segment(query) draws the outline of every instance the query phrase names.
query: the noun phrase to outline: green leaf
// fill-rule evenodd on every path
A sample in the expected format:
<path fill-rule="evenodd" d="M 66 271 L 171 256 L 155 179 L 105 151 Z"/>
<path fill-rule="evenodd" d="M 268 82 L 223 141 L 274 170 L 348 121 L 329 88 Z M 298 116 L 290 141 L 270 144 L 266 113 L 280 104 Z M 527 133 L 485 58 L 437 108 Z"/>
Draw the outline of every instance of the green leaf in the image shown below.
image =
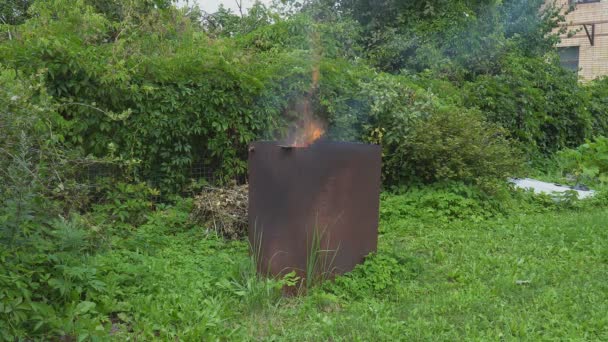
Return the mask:
<path fill-rule="evenodd" d="M 79 314 L 84 314 L 89 312 L 93 310 L 96 306 L 97 305 L 93 302 L 87 301 L 83 301 L 78 304 L 76 308 L 76 313 Z"/>

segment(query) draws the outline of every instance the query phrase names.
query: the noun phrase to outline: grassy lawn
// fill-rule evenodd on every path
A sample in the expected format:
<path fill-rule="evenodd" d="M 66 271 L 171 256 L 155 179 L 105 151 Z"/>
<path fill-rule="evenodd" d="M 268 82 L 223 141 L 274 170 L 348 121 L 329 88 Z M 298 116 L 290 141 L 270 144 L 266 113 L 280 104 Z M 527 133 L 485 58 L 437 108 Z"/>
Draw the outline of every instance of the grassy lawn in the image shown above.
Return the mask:
<path fill-rule="evenodd" d="M 282 298 L 277 292 L 275 283 L 256 280 L 250 273 L 246 244 L 206 237 L 201 230 L 172 233 L 168 230 L 159 234 L 157 225 L 144 225 L 129 239 L 115 242 L 114 248 L 95 257 L 92 262 L 107 282 L 107 292 L 99 309 L 112 312 L 113 336 L 116 340 L 132 339 L 211 340 L 375 341 L 392 340 L 608 340 L 608 210 L 582 211 L 554 211 L 537 214 L 520 214 L 481 220 L 456 219 L 438 223 L 430 217 L 418 219 L 398 210 L 400 200 L 390 197 L 384 200 L 381 224 L 378 253 L 355 271 L 298 298 Z"/>

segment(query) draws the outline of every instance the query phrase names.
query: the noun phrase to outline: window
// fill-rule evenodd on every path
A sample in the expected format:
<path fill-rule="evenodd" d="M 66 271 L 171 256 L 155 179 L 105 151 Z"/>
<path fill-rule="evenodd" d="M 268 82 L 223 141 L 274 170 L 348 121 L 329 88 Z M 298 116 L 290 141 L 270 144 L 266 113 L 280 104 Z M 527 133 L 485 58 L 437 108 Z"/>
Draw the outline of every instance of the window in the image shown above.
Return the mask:
<path fill-rule="evenodd" d="M 574 46 L 572 47 L 566 47 L 558 48 L 558 53 L 560 57 L 560 62 L 563 67 L 568 70 L 578 73 L 579 65 L 579 46 Z"/>

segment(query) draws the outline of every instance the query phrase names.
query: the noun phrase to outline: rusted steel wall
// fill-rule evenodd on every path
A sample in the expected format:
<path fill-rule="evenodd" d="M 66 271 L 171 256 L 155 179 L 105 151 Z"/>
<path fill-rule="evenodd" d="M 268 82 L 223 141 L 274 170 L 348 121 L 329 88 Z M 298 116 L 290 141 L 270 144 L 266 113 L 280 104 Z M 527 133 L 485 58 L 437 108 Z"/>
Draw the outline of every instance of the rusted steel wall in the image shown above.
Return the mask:
<path fill-rule="evenodd" d="M 275 275 L 284 274 L 294 270 L 301 274 L 305 274 L 307 255 L 311 247 L 314 229 L 321 238 L 321 249 L 331 251 L 326 253 L 328 272 L 341 273 L 350 271 L 370 253 L 376 250 L 379 213 L 379 196 L 381 180 L 381 150 L 379 146 L 353 143 L 329 142 L 318 142 L 306 148 L 283 148 L 272 142 L 257 142 L 250 145 L 249 162 L 249 240 L 258 259 L 258 271 L 264 274 Z"/>

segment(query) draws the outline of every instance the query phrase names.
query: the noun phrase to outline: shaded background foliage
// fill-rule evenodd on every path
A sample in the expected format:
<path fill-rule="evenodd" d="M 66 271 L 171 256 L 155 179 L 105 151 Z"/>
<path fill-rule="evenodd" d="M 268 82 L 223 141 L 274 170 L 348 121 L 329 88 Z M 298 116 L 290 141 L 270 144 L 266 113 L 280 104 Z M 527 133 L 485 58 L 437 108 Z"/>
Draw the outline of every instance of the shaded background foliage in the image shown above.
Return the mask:
<path fill-rule="evenodd" d="M 476 82 L 467 84 L 466 99 L 469 105 L 479 107 L 490 121 L 498 123 L 511 132 L 530 153 L 538 152 L 548 154 L 567 147 L 577 146 L 592 134 L 593 117 L 589 110 L 590 95 L 585 87 L 579 85 L 575 74 L 561 68 L 556 60 L 549 63 L 540 59 L 531 59 L 516 55 L 510 55 L 504 57 L 501 68 L 504 70 L 498 75 L 485 75 L 478 77 Z"/>
<path fill-rule="evenodd" d="M 518 140 L 528 156 L 551 153 L 564 147 L 573 147 L 603 128 L 603 105 L 589 94 L 599 88 L 579 85 L 574 75 L 560 69 L 552 53 L 556 37 L 550 31 L 561 18 L 554 7 L 540 11 L 542 1 L 424 1 L 416 2 L 352 0 L 332 1 L 282 2 L 299 10 L 289 16 L 258 3 L 243 17 L 223 9 L 211 15 L 194 8 L 177 9 L 168 1 L 72 1 L 35 2 L 28 11 L 12 10 L 22 24 L 9 26 L 14 39 L 4 39 L 0 53 L 5 64 L 28 75 L 43 71 L 47 90 L 59 106 L 58 111 L 66 121 L 62 131 L 66 141 L 86 155 L 118 157 L 138 165 L 132 170 L 137 180 L 148 181 L 168 192 L 179 191 L 188 181 L 188 169 L 194 164 L 203 164 L 217 170 L 215 178 L 224 182 L 245 175 L 246 145 L 253 140 L 280 138 L 294 118 L 293 105 L 306 94 L 312 94 L 314 112 L 328 121 L 332 139 L 374 141 L 385 145 L 385 178 L 394 184 L 415 179 L 435 179 L 414 165 L 422 160 L 404 160 L 407 136 L 416 132 L 416 120 L 431 116 L 449 106 L 451 112 L 465 112 L 477 107 L 484 114 L 476 119 L 497 124 L 508 130 L 508 138 Z M 321 80 L 317 89 L 311 89 L 311 74 L 315 65 L 321 67 Z M 405 101 L 410 88 L 415 89 L 417 100 Z M 386 83 L 385 72 L 394 74 L 393 81 Z M 402 93 L 397 84 L 409 85 Z M 405 179 L 390 174 L 410 174 Z"/>

